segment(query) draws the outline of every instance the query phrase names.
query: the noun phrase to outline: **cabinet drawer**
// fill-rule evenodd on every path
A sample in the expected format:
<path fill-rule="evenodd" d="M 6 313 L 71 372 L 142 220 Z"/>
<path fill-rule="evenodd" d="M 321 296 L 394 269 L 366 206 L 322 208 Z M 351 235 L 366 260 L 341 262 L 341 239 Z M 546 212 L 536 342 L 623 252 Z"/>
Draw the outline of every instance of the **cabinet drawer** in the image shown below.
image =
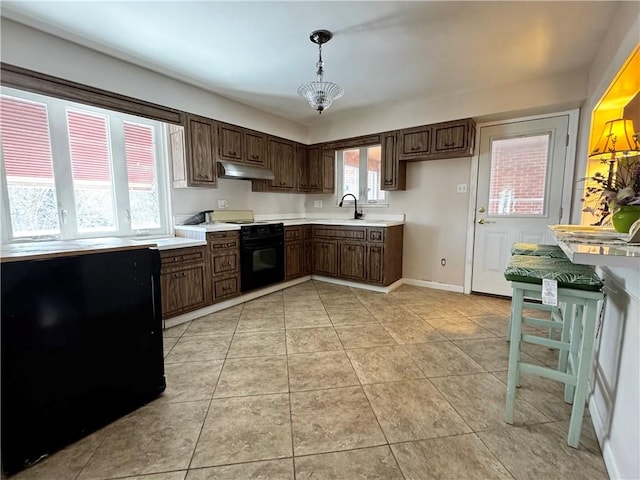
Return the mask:
<path fill-rule="evenodd" d="M 341 228 L 321 226 L 313 226 L 313 237 L 320 237 L 332 239 L 337 239 L 364 240 L 366 239 L 364 228 Z"/>
<path fill-rule="evenodd" d="M 210 251 L 216 251 L 224 249 L 228 249 L 239 248 L 239 232 L 221 232 L 219 233 L 207 233 L 207 239 Z"/>
<path fill-rule="evenodd" d="M 206 252 L 204 247 L 192 247 L 190 248 L 186 248 L 161 252 L 161 267 L 163 270 L 170 267 L 186 263 L 196 263 L 204 261 Z"/>
<path fill-rule="evenodd" d="M 287 227 L 284 229 L 285 241 L 296 241 L 300 239 L 302 235 L 302 231 L 301 227 L 296 226 L 294 227 Z"/>
<path fill-rule="evenodd" d="M 228 297 L 236 295 L 239 293 L 239 277 L 237 276 L 233 276 L 213 281 L 214 298 L 216 302 Z"/>
<path fill-rule="evenodd" d="M 218 275 L 236 272 L 238 271 L 238 254 L 234 253 L 229 253 L 227 254 L 217 254 L 212 256 L 212 271 L 214 276 L 218 276 Z"/>
<path fill-rule="evenodd" d="M 373 242 L 380 243 L 384 242 L 384 229 L 367 229 L 367 241 L 369 242 Z"/>

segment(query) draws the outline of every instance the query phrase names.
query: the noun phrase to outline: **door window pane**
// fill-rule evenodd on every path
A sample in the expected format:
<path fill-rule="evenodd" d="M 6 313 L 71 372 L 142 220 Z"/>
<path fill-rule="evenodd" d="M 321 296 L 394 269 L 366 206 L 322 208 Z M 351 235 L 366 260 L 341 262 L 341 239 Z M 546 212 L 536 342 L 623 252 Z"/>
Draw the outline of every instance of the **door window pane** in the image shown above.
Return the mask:
<path fill-rule="evenodd" d="M 160 227 L 160 213 L 157 176 L 155 161 L 154 129 L 150 126 L 123 121 L 128 182 L 131 219 L 131 227 L 136 230 Z"/>
<path fill-rule="evenodd" d="M 491 171 L 489 197 L 489 215 L 512 216 L 544 215 L 545 211 L 547 168 L 549 153 L 550 134 L 496 140 L 492 140 L 491 149 Z"/>
<path fill-rule="evenodd" d="M 110 231 L 116 229 L 114 209 L 108 126 L 108 118 L 104 116 L 82 111 L 67 109 L 67 118 L 70 154 L 72 170 L 78 231 L 83 232 Z"/>
<path fill-rule="evenodd" d="M 60 229 L 54 177 L 47 109 L 46 105 L 2 95 L 1 100 L 2 121 L 0 123 L 0 133 L 2 140 L 2 151 L 7 185 L 12 232 L 14 238 L 21 238 L 37 236 L 55 236 L 60 234 Z"/>

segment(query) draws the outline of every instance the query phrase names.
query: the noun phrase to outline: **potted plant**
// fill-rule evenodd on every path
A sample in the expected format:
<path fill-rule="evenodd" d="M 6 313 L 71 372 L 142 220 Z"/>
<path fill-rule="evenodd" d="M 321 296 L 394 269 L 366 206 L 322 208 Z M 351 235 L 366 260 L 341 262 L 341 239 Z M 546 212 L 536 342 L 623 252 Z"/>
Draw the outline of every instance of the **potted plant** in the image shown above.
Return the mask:
<path fill-rule="evenodd" d="M 599 219 L 592 225 L 603 226 L 610 221 L 616 231 L 626 233 L 633 222 L 640 217 L 640 157 L 623 157 L 617 159 L 601 160 L 604 164 L 608 163 L 609 168 L 606 176 L 599 172 L 595 172 L 593 176 L 585 178 L 587 183 L 583 200 L 584 206 L 583 211 L 593 214 Z"/>

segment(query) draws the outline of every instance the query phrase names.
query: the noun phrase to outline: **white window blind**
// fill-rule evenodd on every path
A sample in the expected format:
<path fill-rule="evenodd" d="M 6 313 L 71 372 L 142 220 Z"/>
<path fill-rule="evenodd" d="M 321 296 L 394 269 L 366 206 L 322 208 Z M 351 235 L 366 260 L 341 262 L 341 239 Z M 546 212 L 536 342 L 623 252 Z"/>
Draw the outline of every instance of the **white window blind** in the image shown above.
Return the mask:
<path fill-rule="evenodd" d="M 10 211 L 8 216 L 11 220 L 11 230 L 15 238 L 38 236 L 58 236 L 60 231 L 49 128 L 47 106 L 43 104 L 1 96 L 0 101 L 1 114 L 0 133 L 2 140 L 2 153 L 5 172 L 8 206 Z"/>

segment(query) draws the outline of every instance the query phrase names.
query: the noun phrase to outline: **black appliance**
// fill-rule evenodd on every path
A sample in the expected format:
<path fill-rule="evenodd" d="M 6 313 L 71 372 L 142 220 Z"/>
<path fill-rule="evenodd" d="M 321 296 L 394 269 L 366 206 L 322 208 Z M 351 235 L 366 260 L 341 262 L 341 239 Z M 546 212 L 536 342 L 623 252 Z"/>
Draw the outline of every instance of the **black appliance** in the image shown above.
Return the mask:
<path fill-rule="evenodd" d="M 15 472 L 135 409 L 159 395 L 165 388 L 159 277 L 160 259 L 158 250 L 139 248 L 131 250 L 2 263 L 1 274 L 2 329 L 1 348 L 1 410 L 2 414 L 1 433 L 2 470 L 6 473 Z"/>
<path fill-rule="evenodd" d="M 275 224 L 254 224 L 241 226 L 240 235 L 241 286 L 241 291 L 244 292 L 282 281 L 284 277 L 284 228 L 282 223 Z"/>

